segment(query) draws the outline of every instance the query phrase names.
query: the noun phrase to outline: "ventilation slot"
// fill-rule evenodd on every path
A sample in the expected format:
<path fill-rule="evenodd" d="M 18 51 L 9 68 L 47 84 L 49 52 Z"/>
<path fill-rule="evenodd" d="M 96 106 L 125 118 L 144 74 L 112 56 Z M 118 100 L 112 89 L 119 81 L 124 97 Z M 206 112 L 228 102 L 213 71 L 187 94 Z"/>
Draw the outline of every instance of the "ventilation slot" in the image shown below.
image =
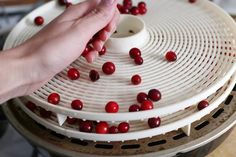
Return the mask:
<path fill-rule="evenodd" d="M 65 139 L 65 136 L 57 133 L 53 131 L 51 132 L 50 133 L 50 134 L 60 139 Z"/>
<path fill-rule="evenodd" d="M 225 103 L 225 105 L 229 105 L 231 102 L 233 98 L 233 95 L 229 95 L 226 100 Z"/>
<path fill-rule="evenodd" d="M 173 137 L 174 140 L 178 140 L 182 138 L 188 136 L 184 133 L 182 133 Z"/>
<path fill-rule="evenodd" d="M 195 127 L 196 130 L 199 130 L 203 128 L 209 124 L 209 121 L 205 121 Z"/>
<path fill-rule="evenodd" d="M 221 107 L 217 112 L 216 111 L 212 117 L 215 118 L 219 117 L 224 111 L 223 107 L 222 109 Z"/>
<path fill-rule="evenodd" d="M 89 144 L 87 142 L 76 139 L 72 139 L 71 142 L 75 144 L 77 144 L 83 146 L 87 146 Z"/>
<path fill-rule="evenodd" d="M 97 144 L 96 143 L 95 148 L 104 149 L 113 149 L 113 145 L 103 144 Z"/>
<path fill-rule="evenodd" d="M 151 147 L 161 145 L 166 143 L 166 140 L 161 140 L 157 141 L 148 143 L 148 146 Z"/>
<path fill-rule="evenodd" d="M 124 145 L 120 148 L 123 149 L 136 149 L 140 148 L 140 145 L 138 144 L 135 144 L 131 145 Z"/>

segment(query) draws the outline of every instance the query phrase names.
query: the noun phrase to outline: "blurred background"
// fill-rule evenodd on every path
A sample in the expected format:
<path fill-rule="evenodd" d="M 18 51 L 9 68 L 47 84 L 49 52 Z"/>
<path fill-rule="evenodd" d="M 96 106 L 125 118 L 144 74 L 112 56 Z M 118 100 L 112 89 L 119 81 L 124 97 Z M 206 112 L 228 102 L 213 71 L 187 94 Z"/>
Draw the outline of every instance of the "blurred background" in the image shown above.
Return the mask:
<path fill-rule="evenodd" d="M 0 157 L 49 157 L 48 153 L 45 151 L 35 147 L 30 144 L 9 125 L 1 111 L 1 106 L 0 108 Z M 34 9 L 45 3 L 50 0 L 0 0 L 0 51 L 2 48 L 7 35 L 10 31 L 17 23 L 20 19 Z M 233 17 L 236 19 L 236 0 L 211 0 L 215 3 L 221 7 L 226 11 Z M 234 130 L 232 136 L 236 136 L 236 130 Z M 227 148 L 227 140 L 225 146 Z M 208 157 L 216 157 L 212 155 Z M 230 141 L 228 138 L 228 144 Z M 218 149 L 223 149 L 222 147 Z M 220 151 L 222 150 L 217 150 Z"/>
<path fill-rule="evenodd" d="M 0 0 L 0 50 L 2 47 L 6 36 L 9 32 L 16 24 L 21 18 L 35 8 L 50 0 Z"/>

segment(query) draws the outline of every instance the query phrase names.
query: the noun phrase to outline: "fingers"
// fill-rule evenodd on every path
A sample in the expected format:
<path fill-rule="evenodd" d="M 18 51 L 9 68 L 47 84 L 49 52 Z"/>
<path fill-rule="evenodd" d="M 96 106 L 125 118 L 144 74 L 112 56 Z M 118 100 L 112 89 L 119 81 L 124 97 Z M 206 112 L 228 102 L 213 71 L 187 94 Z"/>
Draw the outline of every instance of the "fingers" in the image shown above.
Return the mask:
<path fill-rule="evenodd" d="M 66 9 L 66 11 L 61 15 L 64 22 L 65 21 L 69 21 L 74 20 L 80 18 L 84 16 L 90 12 L 99 4 L 101 0 L 88 0 L 84 1 L 75 5 L 72 5 Z"/>
<path fill-rule="evenodd" d="M 117 8 L 114 16 L 111 22 L 106 26 L 105 30 L 109 32 L 115 31 L 114 30 L 114 29 L 117 25 L 119 21 L 120 15 L 120 13 Z"/>
<path fill-rule="evenodd" d="M 95 50 L 93 50 L 89 52 L 85 57 L 85 59 L 86 59 L 88 63 L 90 63 L 94 62 L 94 61 L 98 56 L 98 52 Z"/>
<path fill-rule="evenodd" d="M 117 11 L 116 11 L 111 21 L 104 29 L 99 32 L 98 36 L 99 38 L 95 40 L 92 44 L 95 50 L 100 51 L 101 51 L 102 48 L 105 42 L 113 33 L 114 32 L 119 21 L 120 13 Z"/>
<path fill-rule="evenodd" d="M 91 11 L 85 15 L 81 18 L 80 18 L 74 23 L 72 28 L 74 33 L 79 35 L 80 39 L 82 39 L 82 41 L 89 41 L 93 36 L 95 34 L 100 31 L 104 28 L 111 22 L 112 22 L 111 26 L 108 27 L 112 27 L 114 22 L 113 18 L 117 16 L 116 13 L 117 7 L 117 0 L 101 0 L 99 4 Z M 93 43 L 94 50 L 90 51 L 85 57 L 86 59 L 89 63 L 93 62 L 98 55 L 98 51 L 102 51 L 101 50 L 104 44 L 104 41 L 108 39 L 110 32 L 106 31 L 102 32 L 104 33 L 101 33 L 101 38 L 102 40 L 99 39 L 99 37 L 94 39 Z"/>
<path fill-rule="evenodd" d="M 91 63 L 95 60 L 98 55 L 98 53 L 103 47 L 105 42 L 113 33 L 116 29 L 116 27 L 119 21 L 120 14 L 118 10 L 117 10 L 110 23 L 96 35 L 97 39 L 95 39 L 92 43 L 94 50 L 88 53 L 90 54 L 85 56 L 85 57 L 88 62 Z"/>
<path fill-rule="evenodd" d="M 78 20 L 78 27 L 86 32 L 87 33 L 83 35 L 85 35 L 91 38 L 92 38 L 92 36 L 104 28 L 112 19 L 114 15 L 116 10 L 117 0 L 101 0 L 101 1 L 96 9 L 93 10 L 82 18 Z"/>

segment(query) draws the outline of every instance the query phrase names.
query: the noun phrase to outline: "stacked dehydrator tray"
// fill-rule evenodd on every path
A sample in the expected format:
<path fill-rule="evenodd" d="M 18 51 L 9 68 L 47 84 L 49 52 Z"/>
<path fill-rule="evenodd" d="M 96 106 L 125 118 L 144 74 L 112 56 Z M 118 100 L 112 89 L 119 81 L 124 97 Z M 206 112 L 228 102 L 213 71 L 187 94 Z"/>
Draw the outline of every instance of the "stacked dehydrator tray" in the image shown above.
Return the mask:
<path fill-rule="evenodd" d="M 90 64 L 82 57 L 79 58 L 67 68 L 31 95 L 14 99 L 7 103 L 16 104 L 32 119 L 49 130 L 64 137 L 86 143 L 103 143 L 114 146 L 137 142 L 146 143 L 151 140 L 155 147 L 166 143 L 165 137 L 169 137 L 174 132 L 183 132 L 179 135 L 193 140 L 195 136 L 200 138 L 196 131 L 197 124 L 206 117 L 213 115 L 221 109 L 229 95 L 234 102 L 232 91 L 236 81 L 235 71 L 236 67 L 236 26 L 234 21 L 228 14 L 211 2 L 204 0 L 197 0 L 194 4 L 186 0 L 146 0 L 148 11 L 146 15 L 138 16 L 122 15 L 120 24 L 116 30 L 121 31 L 133 30 L 134 34 L 121 37 L 113 35 L 106 44 L 108 51 L 104 56 L 98 57 L 94 63 Z M 52 1 L 35 10 L 29 14 L 18 23 L 7 38 L 4 49 L 8 49 L 17 46 L 32 36 L 66 9 Z M 90 120 L 96 122 L 106 121 L 111 125 L 117 125 L 121 122 L 127 122 L 131 125 L 128 133 L 108 134 L 87 133 L 79 131 L 78 123 L 71 125 L 66 122 L 67 117 L 77 118 L 83 121 Z M 137 103 L 136 97 L 138 92 L 147 92 L 151 89 L 159 89 L 162 94 L 162 99 L 154 104 L 154 110 L 135 112 L 128 112 L 130 105 Z M 129 55 L 129 50 L 133 47 L 140 47 L 145 64 L 139 66 L 135 65 Z M 116 71 L 113 75 L 107 76 L 102 71 L 102 65 L 108 61 L 112 61 L 116 66 Z M 112 100 L 119 103 L 120 109 L 118 113 L 106 113 L 104 109 L 106 103 Z M 80 79 L 73 81 L 68 78 L 67 71 L 72 67 L 79 69 L 81 74 Z M 47 102 L 48 95 L 55 92 L 61 95 L 60 105 L 53 105 Z M 153 117 L 161 117 L 161 126 L 150 129 L 146 120 Z M 85 105 L 82 111 L 73 110 L 70 105 L 74 99 L 81 99 Z M 178 57 L 177 61 L 169 63 L 164 59 L 167 51 L 175 51 Z M 135 74 L 140 74 L 142 78 L 142 85 L 135 86 L 130 83 L 130 77 Z M 100 79 L 96 82 L 91 82 L 88 76 L 91 69 L 97 70 L 100 74 Z M 53 113 L 50 118 L 42 118 L 39 113 L 40 107 Z M 45 18 L 45 24 L 41 26 L 35 26 L 34 19 L 37 15 Z M 210 105 L 204 109 L 199 111 L 196 105 L 203 100 L 207 100 Z M 28 109 L 25 105 L 29 100 L 38 106 L 35 113 Z M 233 116 L 235 103 L 229 102 L 232 106 L 224 111 Z M 146 148 L 146 153 L 135 151 L 141 154 L 150 153 L 154 150 Z M 121 155 L 122 151 L 105 155 Z M 155 144 L 154 140 L 165 141 Z M 9 108 L 5 107 L 5 112 L 10 112 Z M 211 132 L 217 128 L 212 126 Z M 228 126 L 233 126 L 234 120 Z M 82 150 L 85 154 L 90 152 Z M 140 1 L 132 1 L 136 4 Z M 109 146 L 103 153 L 109 150 Z M 206 126 L 212 124 L 202 124 Z M 72 1 L 76 3 L 80 1 Z M 126 155 L 133 155 L 132 153 Z"/>

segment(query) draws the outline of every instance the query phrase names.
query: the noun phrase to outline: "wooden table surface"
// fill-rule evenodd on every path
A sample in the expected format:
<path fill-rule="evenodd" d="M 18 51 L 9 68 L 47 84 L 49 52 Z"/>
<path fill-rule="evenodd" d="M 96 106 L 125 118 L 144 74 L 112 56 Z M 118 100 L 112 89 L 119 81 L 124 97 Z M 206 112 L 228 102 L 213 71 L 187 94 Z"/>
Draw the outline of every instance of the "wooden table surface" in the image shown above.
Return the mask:
<path fill-rule="evenodd" d="M 235 127 L 232 132 L 226 140 L 216 149 L 210 154 L 207 156 L 205 157 L 236 157 L 236 127 Z M 236 16 L 232 17 L 235 19 L 236 22 Z"/>
<path fill-rule="evenodd" d="M 17 5 L 32 4 L 37 2 L 39 0 L 0 0 L 0 6 L 4 6 Z M 44 0 L 46 2 L 50 0 Z"/>
<path fill-rule="evenodd" d="M 227 139 L 216 149 L 210 154 L 207 156 L 205 157 L 236 157 L 236 128 L 234 128 L 234 129 Z"/>

